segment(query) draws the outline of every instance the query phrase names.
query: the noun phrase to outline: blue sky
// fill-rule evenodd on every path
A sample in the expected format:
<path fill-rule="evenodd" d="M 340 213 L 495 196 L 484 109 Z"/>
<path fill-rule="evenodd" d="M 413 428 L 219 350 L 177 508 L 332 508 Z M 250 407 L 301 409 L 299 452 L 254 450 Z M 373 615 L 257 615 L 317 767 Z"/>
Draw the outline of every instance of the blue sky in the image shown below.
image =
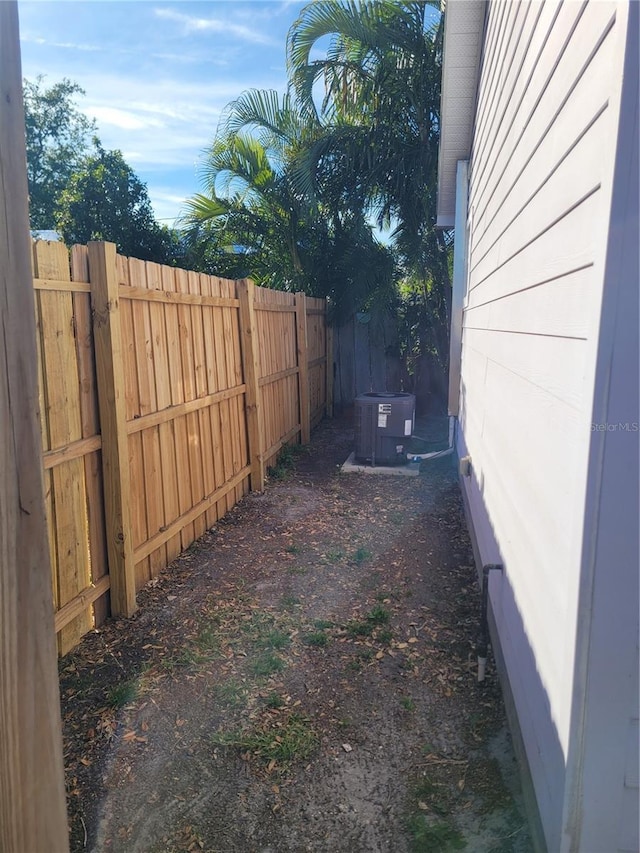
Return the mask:
<path fill-rule="evenodd" d="M 39 74 L 46 75 L 45 83 L 50 85 L 66 77 L 80 84 L 87 94 L 77 99 L 78 108 L 97 121 L 99 137 L 106 148 L 117 148 L 147 186 L 157 218 L 170 226 L 182 210 L 184 199 L 201 190 L 196 166 L 213 138 L 223 107 L 248 87 L 286 89 L 285 48 L 286 33 L 305 3 L 276 0 L 218 0 L 214 2 L 155 2 L 151 0 L 122 0 L 94 2 L 19 0 L 23 76 L 33 80 Z"/>

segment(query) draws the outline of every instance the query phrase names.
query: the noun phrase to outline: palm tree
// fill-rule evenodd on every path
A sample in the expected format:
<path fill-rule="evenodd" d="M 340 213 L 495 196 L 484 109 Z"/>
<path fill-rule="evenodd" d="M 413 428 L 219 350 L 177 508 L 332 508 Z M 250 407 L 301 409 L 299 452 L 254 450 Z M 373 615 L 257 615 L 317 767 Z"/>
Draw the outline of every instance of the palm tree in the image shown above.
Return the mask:
<path fill-rule="evenodd" d="M 431 9 L 436 3 L 371 0 L 363 2 L 320 0 L 306 5 L 289 31 L 287 50 L 289 71 L 293 89 L 305 114 L 315 116 L 322 129 L 307 148 L 294 176 L 301 190 L 334 199 L 335 204 L 360 205 L 377 218 L 379 226 L 392 226 L 392 240 L 402 259 L 406 275 L 420 282 L 425 312 L 424 329 L 430 331 L 425 347 L 434 350 L 444 370 L 448 361 L 448 336 L 450 305 L 449 240 L 435 229 L 435 196 L 439 134 L 441 55 L 441 34 L 438 15 Z M 328 35 L 331 40 L 324 59 L 311 59 L 311 51 L 320 39 Z M 319 84 L 323 86 L 323 97 L 318 96 Z"/>
<path fill-rule="evenodd" d="M 202 171 L 206 191 L 189 201 L 185 224 L 192 247 L 207 245 L 210 260 L 219 272 L 234 275 L 250 275 L 260 284 L 285 290 L 303 290 L 313 295 L 331 297 L 336 311 L 342 314 L 350 312 L 372 290 L 391 285 L 393 278 L 393 261 L 388 250 L 377 244 L 361 210 L 346 209 L 327 194 L 322 198 L 306 191 L 300 178 L 307 152 L 323 130 L 316 115 L 298 108 L 290 95 L 280 96 L 274 91 L 249 90 L 228 106 Z"/>

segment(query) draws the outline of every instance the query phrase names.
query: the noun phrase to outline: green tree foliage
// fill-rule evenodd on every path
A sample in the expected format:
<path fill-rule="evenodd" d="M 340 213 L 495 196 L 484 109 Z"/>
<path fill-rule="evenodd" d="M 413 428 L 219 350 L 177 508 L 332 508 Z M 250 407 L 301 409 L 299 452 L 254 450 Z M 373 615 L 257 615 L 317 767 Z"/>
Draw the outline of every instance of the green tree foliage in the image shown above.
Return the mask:
<path fill-rule="evenodd" d="M 45 87 L 43 76 L 38 76 L 35 81 L 24 80 L 24 97 L 27 164 L 31 227 L 35 229 L 52 229 L 54 225 L 54 211 L 58 197 L 89 148 L 91 137 L 95 132 L 95 123 L 82 114 L 74 104 L 75 95 L 84 94 L 80 86 L 66 78 L 50 87 Z"/>
<path fill-rule="evenodd" d="M 299 190 L 334 199 L 334 204 L 360 204 L 376 216 L 380 225 L 393 227 L 391 238 L 410 286 L 403 291 L 404 313 L 412 317 L 411 328 L 420 328 L 420 351 L 434 356 L 444 371 L 448 363 L 448 336 L 451 290 L 449 271 L 450 242 L 447 235 L 435 229 L 441 69 L 441 32 L 438 16 L 431 12 L 432 25 L 427 23 L 430 3 L 371 0 L 362 3 L 319 0 L 305 6 L 288 36 L 288 65 L 292 85 L 303 110 L 316 115 L 321 128 L 296 174 Z M 319 39 L 331 38 L 324 59 L 310 58 Z M 325 96 L 318 105 L 317 91 L 320 82 Z M 415 349 L 415 341 L 404 345 Z"/>
<path fill-rule="evenodd" d="M 317 296 L 331 296 L 336 311 L 346 315 L 373 290 L 391 287 L 394 262 L 389 252 L 375 241 L 361 209 L 344 210 L 299 189 L 297 171 L 320 128 L 313 116 L 303 113 L 288 95 L 281 97 L 274 91 L 249 90 L 228 106 L 203 170 L 205 192 L 190 201 L 186 222 L 193 252 L 200 250 L 200 256 L 217 274 L 251 276 L 260 284 L 280 289 L 305 291 Z"/>
<path fill-rule="evenodd" d="M 175 235 L 167 229 L 159 226 L 154 217 L 146 186 L 124 160 L 120 151 L 105 151 L 96 138 L 95 153 L 85 157 L 58 197 L 55 213 L 56 227 L 68 245 L 96 240 L 106 240 L 116 243 L 119 252 L 124 255 L 166 263 L 181 250 Z"/>

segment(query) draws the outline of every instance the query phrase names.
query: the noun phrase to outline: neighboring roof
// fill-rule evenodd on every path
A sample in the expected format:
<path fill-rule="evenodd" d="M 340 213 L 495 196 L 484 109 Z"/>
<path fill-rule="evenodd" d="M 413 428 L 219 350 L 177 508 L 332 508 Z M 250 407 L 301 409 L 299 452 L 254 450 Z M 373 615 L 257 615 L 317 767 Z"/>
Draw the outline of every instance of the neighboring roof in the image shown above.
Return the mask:
<path fill-rule="evenodd" d="M 468 159 L 470 153 L 474 122 L 477 88 L 482 50 L 486 4 L 485 0 L 446 0 L 441 104 L 441 131 L 438 170 L 437 227 L 450 228 L 454 226 L 457 161 Z"/>

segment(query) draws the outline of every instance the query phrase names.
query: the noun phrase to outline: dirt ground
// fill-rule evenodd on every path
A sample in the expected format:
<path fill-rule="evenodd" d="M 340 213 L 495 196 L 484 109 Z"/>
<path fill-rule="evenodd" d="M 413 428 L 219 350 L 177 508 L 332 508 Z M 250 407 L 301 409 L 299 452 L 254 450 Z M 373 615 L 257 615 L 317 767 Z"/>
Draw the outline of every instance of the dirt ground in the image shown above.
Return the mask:
<path fill-rule="evenodd" d="M 73 851 L 206 851 L 210 853 L 359 853 L 459 850 L 524 852 L 532 849 L 519 791 L 515 764 L 494 668 L 481 686 L 476 681 L 475 660 L 479 606 L 477 581 L 451 457 L 423 463 L 420 477 L 410 478 L 339 472 L 354 442 L 349 422 L 338 419 L 321 424 L 308 447 L 285 455 L 263 494 L 250 495 L 139 595 L 140 610 L 130 621 L 114 620 L 92 633 L 60 665 L 71 839 Z"/>

